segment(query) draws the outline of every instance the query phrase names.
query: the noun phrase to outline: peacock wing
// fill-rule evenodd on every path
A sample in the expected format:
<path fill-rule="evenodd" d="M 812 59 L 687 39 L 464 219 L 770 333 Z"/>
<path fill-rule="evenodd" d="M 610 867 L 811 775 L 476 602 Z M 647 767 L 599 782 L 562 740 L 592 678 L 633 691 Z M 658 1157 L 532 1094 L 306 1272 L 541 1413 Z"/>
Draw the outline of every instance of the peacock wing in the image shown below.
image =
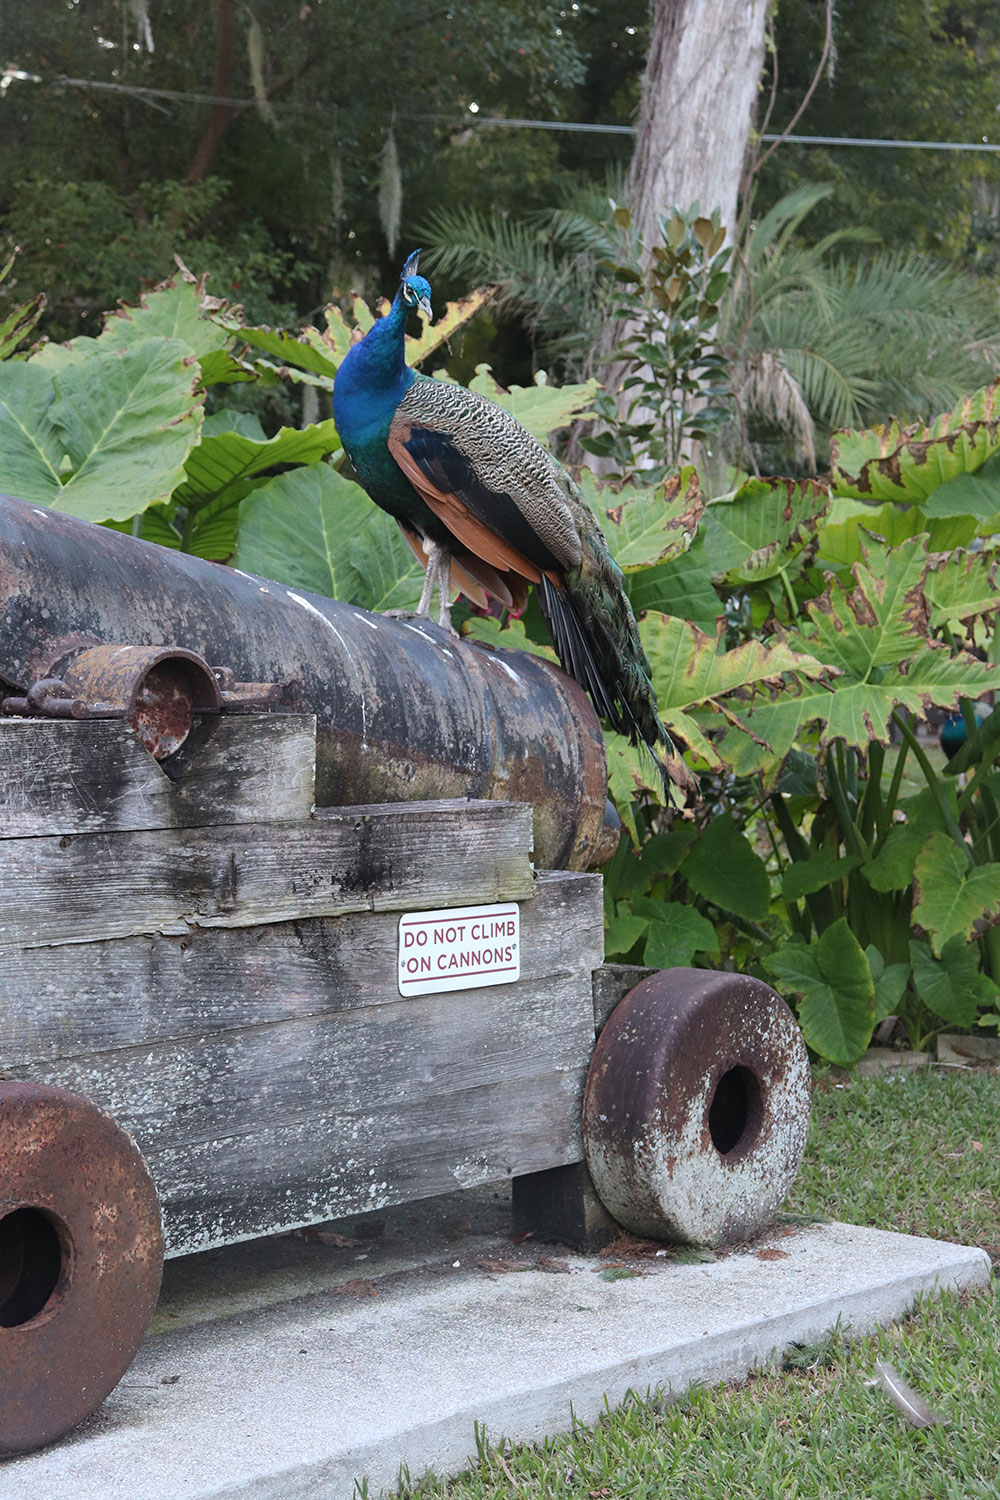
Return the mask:
<path fill-rule="evenodd" d="M 544 571 L 558 587 L 566 571 L 579 565 L 583 553 L 579 525 L 567 499 L 567 477 L 545 449 L 502 408 L 463 387 L 425 378 L 415 381 L 398 406 L 389 431 L 389 450 L 431 509 L 469 549 L 496 567 L 507 567 L 536 583 Z"/>

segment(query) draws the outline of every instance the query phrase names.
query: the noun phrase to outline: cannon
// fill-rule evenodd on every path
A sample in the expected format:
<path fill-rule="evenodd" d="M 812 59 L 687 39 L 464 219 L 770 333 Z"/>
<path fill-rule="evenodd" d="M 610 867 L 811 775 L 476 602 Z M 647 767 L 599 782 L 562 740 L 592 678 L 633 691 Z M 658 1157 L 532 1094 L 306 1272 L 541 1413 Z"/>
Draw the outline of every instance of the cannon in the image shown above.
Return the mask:
<path fill-rule="evenodd" d="M 750 1237 L 780 1206 L 804 1149 L 810 1096 L 806 1048 L 781 997 L 750 976 L 693 970 L 645 971 L 604 965 L 601 876 L 593 871 L 616 845 L 599 723 L 579 688 L 544 660 L 470 645 L 421 620 L 377 616 L 15 501 L 0 500 L 0 1454 L 24 1451 L 58 1438 L 98 1406 L 130 1364 L 155 1305 L 163 1258 L 476 1185 L 511 1180 L 518 1226 L 590 1246 L 620 1230 L 718 1245 Z"/>

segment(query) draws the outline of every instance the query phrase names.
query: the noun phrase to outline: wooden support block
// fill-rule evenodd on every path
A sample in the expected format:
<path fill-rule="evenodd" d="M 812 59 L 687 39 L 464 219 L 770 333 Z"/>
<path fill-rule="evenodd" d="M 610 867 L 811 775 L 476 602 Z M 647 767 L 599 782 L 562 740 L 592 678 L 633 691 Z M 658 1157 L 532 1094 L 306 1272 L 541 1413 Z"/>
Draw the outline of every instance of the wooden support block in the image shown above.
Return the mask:
<path fill-rule="evenodd" d="M 631 989 L 641 981 L 657 971 L 649 967 L 625 964 L 602 964 L 594 970 L 593 982 L 595 1034 L 599 1035 L 612 1011 Z"/>
<path fill-rule="evenodd" d="M 596 1251 L 622 1233 L 622 1227 L 611 1217 L 598 1196 L 585 1162 L 579 1160 L 568 1164 L 529 1174 L 515 1176 L 512 1183 L 513 1230 L 515 1234 L 528 1233 L 540 1241 L 561 1243 L 581 1251 Z"/>
<path fill-rule="evenodd" d="M 530 1232 L 540 1240 L 560 1242 L 581 1250 L 593 1251 L 610 1242 L 621 1230 L 621 1226 L 611 1217 L 598 1196 L 585 1162 L 580 1161 L 515 1178 L 512 1184 L 514 1232 Z M 636 984 L 655 971 L 642 966 L 618 964 L 608 965 L 594 965 L 593 978 L 593 1015 L 595 1035 L 599 1034 L 612 1010 Z"/>
<path fill-rule="evenodd" d="M 399 1002 L 396 975 L 398 914 L 364 912 L 340 917 L 268 924 L 258 927 L 193 929 L 182 935 L 153 934 L 40 949 L 0 949 L 0 1074 L 44 1076 L 44 1068 L 68 1059 L 144 1047 L 181 1038 L 260 1027 Z M 522 906 L 521 982 L 543 987 L 551 975 L 591 970 L 601 957 L 602 938 L 600 876 L 550 871 L 535 878 L 532 900 Z M 491 989 L 475 1004 L 488 1006 Z"/>
<path fill-rule="evenodd" d="M 55 1083 L 81 1092 L 111 1112 L 143 1149 L 161 1197 L 171 1254 L 579 1160 L 581 1090 L 593 1043 L 591 971 L 602 955 L 601 877 L 557 872 L 540 876 L 521 914 L 522 975 L 517 984 L 401 999 L 397 987 L 397 916 L 387 912 L 71 945 L 27 952 L 0 951 L 0 1073 Z"/>
<path fill-rule="evenodd" d="M 199 926 L 235 927 L 368 910 L 426 909 L 531 898 L 531 808 L 524 804 L 457 800 L 321 810 L 317 817 L 303 823 L 165 829 L 0 841 L 0 947 L 33 948 Z"/>
<path fill-rule="evenodd" d="M 303 820 L 310 816 L 314 799 L 315 767 L 315 718 L 307 715 L 259 714 L 243 716 L 204 716 L 196 722 L 185 745 L 168 762 L 158 763 L 123 720 L 0 719 L 0 840 L 38 836 Z"/>

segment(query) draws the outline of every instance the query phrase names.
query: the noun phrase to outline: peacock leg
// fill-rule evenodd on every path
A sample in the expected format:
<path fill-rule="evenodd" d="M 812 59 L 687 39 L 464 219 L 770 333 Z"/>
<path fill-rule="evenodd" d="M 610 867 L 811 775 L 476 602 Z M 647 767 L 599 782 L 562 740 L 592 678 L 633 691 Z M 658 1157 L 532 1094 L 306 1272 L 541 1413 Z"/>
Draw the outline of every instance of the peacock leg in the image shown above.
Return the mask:
<path fill-rule="evenodd" d="M 450 612 L 451 598 L 451 556 L 446 550 L 441 549 L 438 566 L 439 611 L 438 622 L 440 626 L 453 634 L 457 634 L 452 624 Z"/>
<path fill-rule="evenodd" d="M 431 601 L 435 585 L 439 577 L 440 559 L 442 550 L 439 544 L 425 539 L 423 544 L 427 559 L 425 575 L 422 590 L 416 611 L 417 616 L 429 617 Z"/>

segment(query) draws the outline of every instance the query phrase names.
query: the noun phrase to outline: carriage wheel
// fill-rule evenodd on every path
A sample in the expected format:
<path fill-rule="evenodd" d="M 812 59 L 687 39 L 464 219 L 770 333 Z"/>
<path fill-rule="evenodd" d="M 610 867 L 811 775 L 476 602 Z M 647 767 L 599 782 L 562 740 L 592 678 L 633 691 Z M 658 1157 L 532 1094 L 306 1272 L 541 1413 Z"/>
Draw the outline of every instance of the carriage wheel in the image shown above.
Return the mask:
<path fill-rule="evenodd" d="M 58 1438 L 95 1410 L 117 1383 L 135 1355 L 156 1305 L 162 1267 L 163 1243 L 157 1194 L 140 1153 L 122 1129 L 88 1101 L 63 1089 L 39 1083 L 0 1081 L 0 1454 L 29 1450 Z"/>
<path fill-rule="evenodd" d="M 716 1246 L 746 1239 L 772 1219 L 794 1179 L 804 1150 L 809 1118 L 811 1083 L 807 1054 L 798 1026 L 784 1001 L 768 986 L 750 976 L 691 969 L 671 969 L 643 979 L 616 1007 L 600 1035 L 589 1071 L 584 1106 L 584 1141 L 588 1165 L 598 1193 L 610 1213 L 634 1234 Z"/>

